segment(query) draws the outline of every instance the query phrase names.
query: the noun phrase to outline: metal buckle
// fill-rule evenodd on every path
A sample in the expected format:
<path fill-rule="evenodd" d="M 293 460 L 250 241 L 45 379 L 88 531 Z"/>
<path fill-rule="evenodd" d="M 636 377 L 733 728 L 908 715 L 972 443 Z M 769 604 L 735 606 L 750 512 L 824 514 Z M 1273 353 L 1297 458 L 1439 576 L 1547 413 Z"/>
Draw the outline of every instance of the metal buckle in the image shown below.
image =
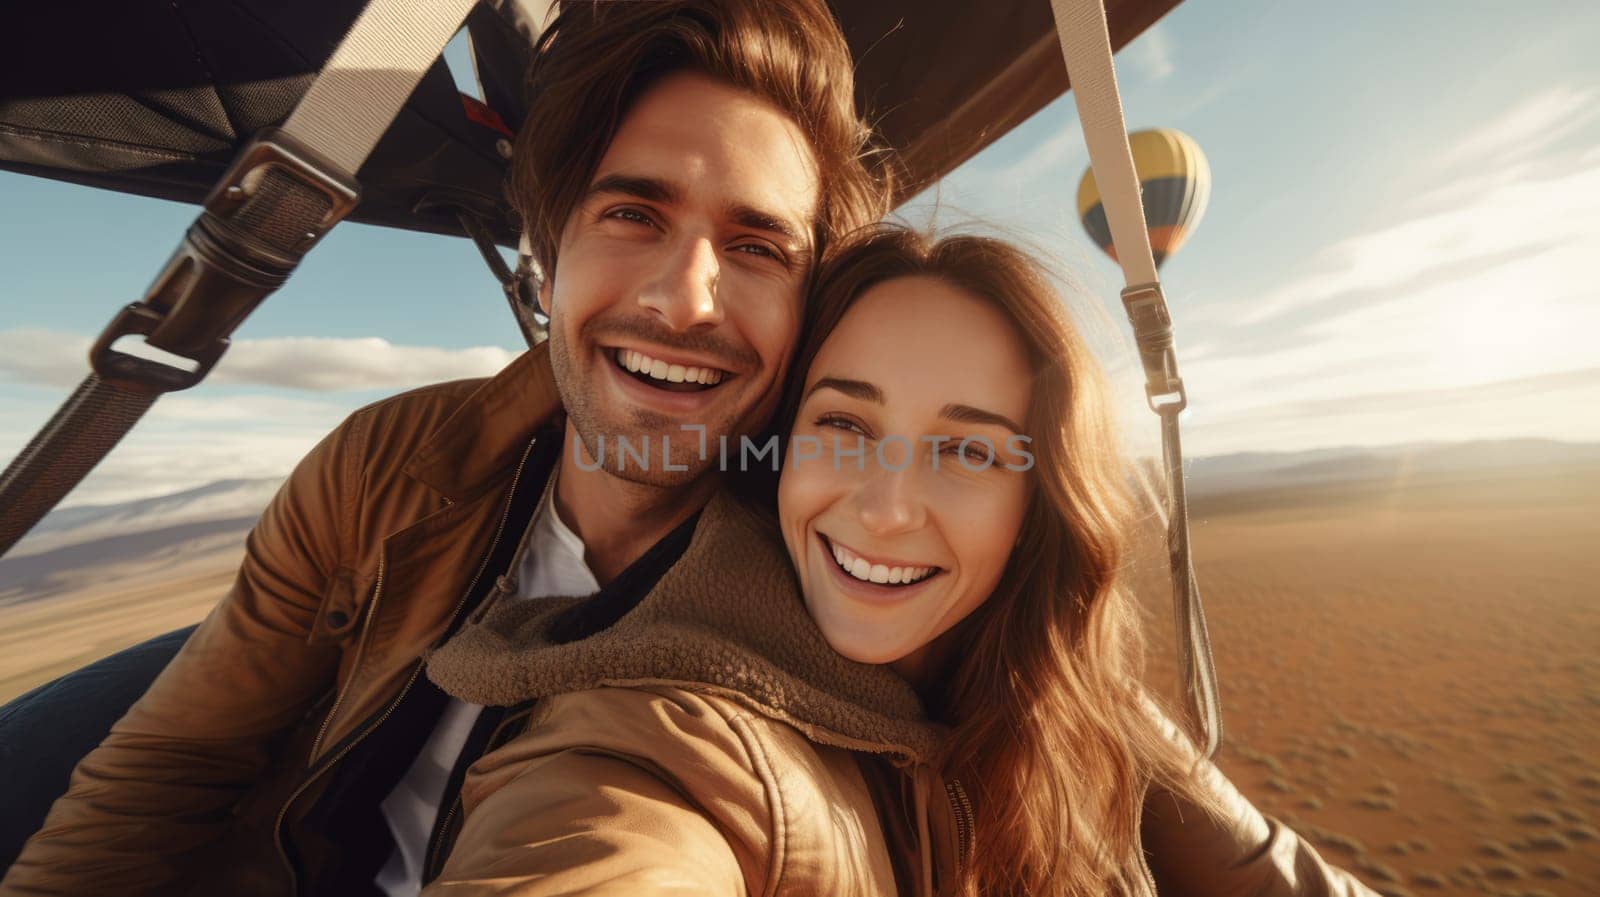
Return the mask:
<path fill-rule="evenodd" d="M 1120 293 L 1129 317 L 1133 320 L 1136 330 L 1147 324 L 1167 328 L 1171 328 L 1171 320 L 1160 284 L 1156 283 L 1129 286 Z"/>
<path fill-rule="evenodd" d="M 1134 331 L 1135 339 L 1147 377 L 1146 392 L 1149 408 L 1159 414 L 1175 414 L 1186 408 L 1187 400 L 1182 380 L 1178 375 L 1170 314 L 1159 282 L 1130 286 L 1122 291 L 1122 299 Z"/>
<path fill-rule="evenodd" d="M 205 200 L 204 209 L 139 303 L 123 308 L 99 337 L 91 354 L 91 363 L 103 378 L 131 382 L 164 392 L 189 388 L 202 380 L 228 347 L 230 334 L 263 300 L 285 282 L 307 249 L 353 209 L 359 200 L 359 186 L 355 180 L 280 129 L 264 129 L 239 155 Z M 260 238 L 255 231 L 232 223 L 231 219 L 258 191 L 269 168 L 282 171 L 299 184 L 327 198 L 328 208 L 298 243 L 287 250 Z M 144 335 L 148 344 L 197 364 L 193 372 L 111 350 L 115 340 L 128 335 Z"/>
<path fill-rule="evenodd" d="M 112 345 L 123 336 L 134 335 L 148 336 L 162 325 L 165 318 L 159 311 L 141 302 L 126 305 L 102 332 L 90 352 L 90 360 L 93 370 L 104 380 L 133 384 L 162 393 L 190 388 L 205 378 L 229 345 L 227 337 L 219 338 L 193 357 L 185 355 L 198 366 L 191 372 L 153 360 L 139 357 L 115 350 Z"/>
<path fill-rule="evenodd" d="M 1163 390 L 1157 391 L 1154 384 L 1146 383 L 1147 403 L 1151 410 L 1158 414 L 1175 414 L 1183 411 L 1187 405 L 1186 393 L 1181 377 L 1171 377 Z"/>
<path fill-rule="evenodd" d="M 276 166 L 302 183 L 326 196 L 330 203 L 330 210 L 318 224 L 316 235 L 311 237 L 305 248 L 346 216 L 359 202 L 360 188 L 352 173 L 347 173 L 279 128 L 267 128 L 258 133 L 255 139 L 240 152 L 228 171 L 207 196 L 203 204 L 207 211 L 226 219 L 253 195 L 268 167 Z"/>

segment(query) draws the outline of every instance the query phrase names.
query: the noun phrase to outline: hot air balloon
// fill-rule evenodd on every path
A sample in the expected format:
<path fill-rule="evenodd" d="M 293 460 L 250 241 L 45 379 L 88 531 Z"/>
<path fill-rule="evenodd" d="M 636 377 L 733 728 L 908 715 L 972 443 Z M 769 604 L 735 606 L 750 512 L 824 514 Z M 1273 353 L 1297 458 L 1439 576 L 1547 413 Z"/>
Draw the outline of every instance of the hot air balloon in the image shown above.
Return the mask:
<path fill-rule="evenodd" d="M 1161 128 L 1130 133 L 1128 138 L 1142 192 L 1142 202 L 1155 262 L 1158 267 L 1185 242 L 1203 215 L 1210 193 L 1210 168 L 1197 143 L 1189 136 L 1176 130 Z M 1077 195 L 1078 212 L 1085 229 L 1098 246 L 1115 260 L 1115 253 L 1103 203 L 1091 170 L 1085 171 Z"/>

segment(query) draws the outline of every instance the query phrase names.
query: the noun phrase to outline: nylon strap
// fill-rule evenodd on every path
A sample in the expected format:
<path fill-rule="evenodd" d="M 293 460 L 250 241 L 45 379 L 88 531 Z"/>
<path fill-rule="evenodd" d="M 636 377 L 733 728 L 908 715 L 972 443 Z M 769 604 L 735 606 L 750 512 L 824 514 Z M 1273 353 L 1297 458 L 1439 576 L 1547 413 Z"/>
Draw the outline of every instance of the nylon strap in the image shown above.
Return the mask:
<path fill-rule="evenodd" d="M 1168 494 L 1168 544 L 1180 662 L 1179 675 L 1186 711 L 1206 758 L 1214 756 L 1222 740 L 1222 720 L 1213 659 L 1190 550 L 1187 505 L 1178 421 L 1186 400 L 1172 347 L 1171 329 L 1151 247 L 1117 85 L 1106 16 L 1101 0 L 1051 0 L 1057 31 L 1098 189 L 1105 209 L 1117 259 L 1125 275 L 1124 301 L 1128 308 L 1146 372 L 1152 409 L 1160 415 Z"/>
<path fill-rule="evenodd" d="M 476 0 L 374 0 L 364 9 L 282 128 L 354 176 L 461 23 Z"/>
<path fill-rule="evenodd" d="M 108 382 L 91 373 L 6 470 L 0 481 L 0 555 L 12 546 L 66 494 L 110 451 L 158 398 L 158 392 Z"/>
<path fill-rule="evenodd" d="M 281 130 L 352 179 L 477 0 L 373 0 L 362 11 Z M 169 384 L 90 374 L 16 459 L 0 475 L 0 557 L 4 554 L 91 472 L 165 391 L 194 385 L 209 369 L 209 362 L 185 381 L 180 370 Z M 249 256 L 279 263 L 265 265 L 268 293 L 286 278 L 304 252 L 327 228 L 318 226 L 331 207 L 326 195 L 269 166 L 247 200 L 226 220 L 204 215 L 192 227 L 184 249 L 194 240 L 205 243 L 207 229 L 228 231 Z M 208 361 L 213 364 L 248 308 L 219 333 L 194 334 L 194 342 L 215 347 Z M 156 301 L 148 301 L 149 311 L 169 312 Z M 245 264 L 245 279 L 261 274 Z"/>

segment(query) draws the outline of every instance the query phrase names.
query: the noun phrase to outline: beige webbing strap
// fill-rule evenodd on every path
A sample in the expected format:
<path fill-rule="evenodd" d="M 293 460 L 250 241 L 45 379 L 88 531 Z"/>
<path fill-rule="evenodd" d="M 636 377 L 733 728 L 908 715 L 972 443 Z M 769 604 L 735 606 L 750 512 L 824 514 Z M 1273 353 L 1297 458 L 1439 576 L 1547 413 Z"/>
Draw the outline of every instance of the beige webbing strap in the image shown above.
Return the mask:
<path fill-rule="evenodd" d="M 353 177 L 477 0 L 373 0 L 358 18 L 282 128 Z"/>
<path fill-rule="evenodd" d="M 1214 756 L 1222 738 L 1222 721 L 1214 666 L 1201 602 L 1190 555 L 1186 500 L 1177 415 L 1186 404 L 1186 395 L 1177 371 L 1170 321 L 1152 253 L 1141 198 L 1141 193 L 1124 122 L 1105 13 L 1101 0 L 1052 0 L 1052 8 L 1071 86 L 1117 257 L 1125 276 L 1124 303 L 1130 315 L 1147 378 L 1150 407 L 1162 417 L 1163 450 L 1168 482 L 1168 542 L 1180 660 L 1180 683 L 1195 732 L 1206 757 Z"/>
<path fill-rule="evenodd" d="M 303 254 L 355 205 L 358 194 L 353 177 L 477 0 L 371 0 L 280 131 L 284 136 L 259 137 L 243 150 L 143 302 L 126 306 L 105 330 L 90 355 L 95 370 L 0 476 L 0 557 L 76 487 L 164 392 L 191 387 L 202 380 L 226 349 L 230 333 L 256 305 L 286 280 Z M 152 344 L 190 360 L 196 367 L 186 370 L 128 355 L 113 348 L 118 338 L 138 334 Z"/>

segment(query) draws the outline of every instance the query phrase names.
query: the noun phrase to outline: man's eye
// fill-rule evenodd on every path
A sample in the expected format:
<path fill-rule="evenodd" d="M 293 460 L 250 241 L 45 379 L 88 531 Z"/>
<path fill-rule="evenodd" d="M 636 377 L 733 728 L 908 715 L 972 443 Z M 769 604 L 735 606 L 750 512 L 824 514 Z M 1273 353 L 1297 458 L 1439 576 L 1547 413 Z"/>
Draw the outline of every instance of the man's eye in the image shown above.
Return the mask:
<path fill-rule="evenodd" d="M 748 243 L 746 244 L 740 244 L 733 247 L 734 251 L 771 258 L 778 261 L 783 261 L 782 257 L 772 248 L 762 244 L 754 243 Z"/>
<path fill-rule="evenodd" d="M 636 209 L 626 207 L 613 210 L 607 213 L 606 217 L 619 219 L 654 227 L 654 221 L 647 215 Z"/>

